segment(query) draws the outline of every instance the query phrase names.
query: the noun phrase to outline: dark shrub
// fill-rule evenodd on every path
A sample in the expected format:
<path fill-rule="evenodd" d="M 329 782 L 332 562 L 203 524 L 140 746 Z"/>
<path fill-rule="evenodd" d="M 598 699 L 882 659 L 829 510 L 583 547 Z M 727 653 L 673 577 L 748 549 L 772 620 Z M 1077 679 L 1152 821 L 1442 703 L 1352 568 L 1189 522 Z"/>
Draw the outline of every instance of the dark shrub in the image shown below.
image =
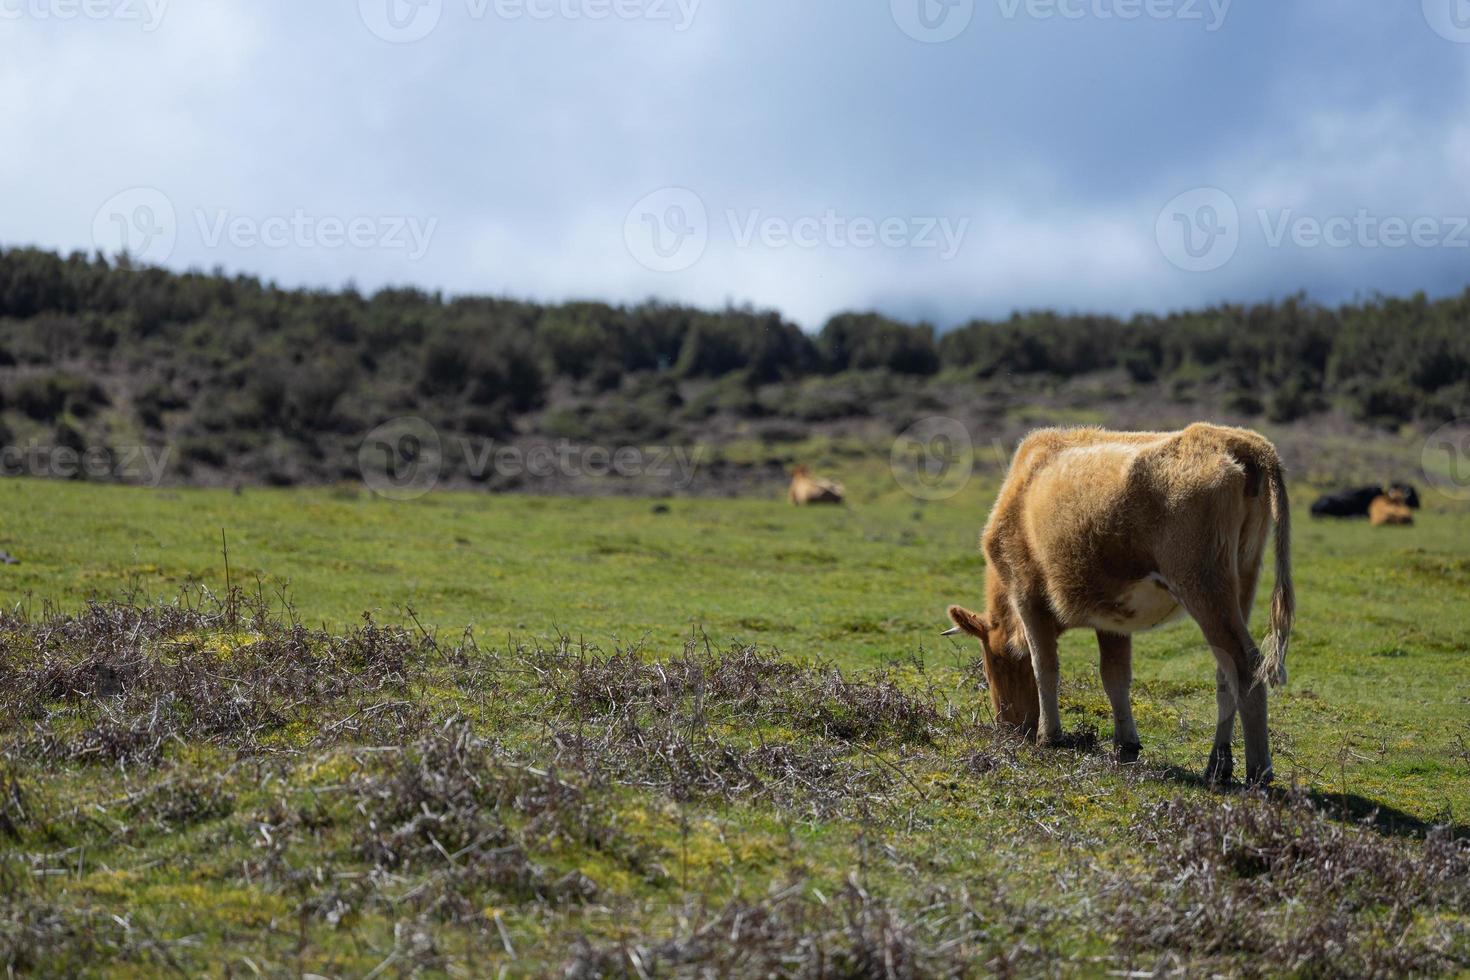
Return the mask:
<path fill-rule="evenodd" d="M 59 416 L 64 409 L 67 393 L 55 374 L 24 378 L 14 383 L 9 392 L 8 401 L 32 419 L 44 422 L 50 422 Z"/>
<path fill-rule="evenodd" d="M 192 463 L 202 463 L 219 469 L 224 466 L 227 458 L 225 449 L 219 441 L 202 435 L 181 440 L 178 448 L 185 461 Z"/>
<path fill-rule="evenodd" d="M 1229 412 L 1253 416 L 1261 414 L 1264 410 L 1264 404 L 1258 395 L 1251 391 L 1243 390 L 1233 392 L 1225 398 L 1224 406 Z"/>
<path fill-rule="evenodd" d="M 441 336 L 431 340 L 425 349 L 419 388 L 427 394 L 457 392 L 462 388 L 469 375 L 468 353 L 461 337 L 453 336 Z"/>
<path fill-rule="evenodd" d="M 526 337 L 506 335 L 488 339 L 477 346 L 469 355 L 469 382 L 468 397 L 471 403 L 482 406 L 503 403 L 516 412 L 523 412 L 539 406 L 544 399 L 546 383 L 541 363 L 530 341 Z"/>
<path fill-rule="evenodd" d="M 1386 425 L 1413 417 L 1422 394 L 1400 379 L 1391 378 L 1365 384 L 1358 390 L 1354 403 L 1354 410 L 1357 417 L 1365 421 Z"/>
<path fill-rule="evenodd" d="M 846 313 L 831 318 L 822 329 L 817 341 L 818 350 L 826 370 L 834 373 L 853 369 L 885 369 L 901 374 L 924 375 L 935 373 L 939 366 L 939 355 L 932 328 L 926 325 L 915 327 L 875 314 Z"/>
<path fill-rule="evenodd" d="M 54 445 L 58 447 L 73 450 L 79 453 L 85 451 L 87 443 L 83 434 L 67 422 L 63 421 L 58 423 L 54 431 L 53 438 Z"/>

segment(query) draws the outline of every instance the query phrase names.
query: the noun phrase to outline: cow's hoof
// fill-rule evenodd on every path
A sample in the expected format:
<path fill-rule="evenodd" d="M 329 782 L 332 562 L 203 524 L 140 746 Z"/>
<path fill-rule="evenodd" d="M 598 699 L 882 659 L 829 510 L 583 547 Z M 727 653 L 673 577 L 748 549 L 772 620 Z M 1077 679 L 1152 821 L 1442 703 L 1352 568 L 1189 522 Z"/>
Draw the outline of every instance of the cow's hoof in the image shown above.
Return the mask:
<path fill-rule="evenodd" d="M 1268 766 L 1261 770 L 1253 770 L 1247 767 L 1247 785 L 1252 788 L 1258 788 L 1263 789 L 1269 786 L 1272 782 L 1274 778 L 1274 773 L 1272 767 Z"/>
<path fill-rule="evenodd" d="M 1214 785 L 1227 785 L 1233 780 L 1233 761 L 1231 751 L 1228 746 L 1222 747 L 1217 746 L 1211 751 L 1204 775 L 1205 782 Z"/>
<path fill-rule="evenodd" d="M 1117 752 L 1118 763 L 1126 765 L 1138 763 L 1141 750 L 1141 743 L 1127 743 L 1118 745 Z"/>

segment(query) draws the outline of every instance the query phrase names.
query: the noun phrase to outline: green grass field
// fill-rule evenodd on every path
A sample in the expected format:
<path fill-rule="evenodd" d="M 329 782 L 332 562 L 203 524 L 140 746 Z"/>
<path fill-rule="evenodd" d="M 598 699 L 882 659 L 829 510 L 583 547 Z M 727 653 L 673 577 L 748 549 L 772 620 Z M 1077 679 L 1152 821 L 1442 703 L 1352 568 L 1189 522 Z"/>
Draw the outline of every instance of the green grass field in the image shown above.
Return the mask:
<path fill-rule="evenodd" d="M 757 974 L 803 962 L 854 975 L 930 975 L 963 960 L 977 973 L 1185 969 L 1227 972 L 1440 972 L 1470 965 L 1470 897 L 1435 825 L 1470 834 L 1470 508 L 1430 493 L 1412 529 L 1311 521 L 1306 488 L 1293 487 L 1298 618 L 1288 685 L 1270 704 L 1278 795 L 1272 802 L 1198 784 L 1214 724 L 1213 660 L 1191 622 L 1137 638 L 1134 693 L 1145 764 L 1122 771 L 1109 758 L 1110 721 L 1090 633 L 1063 639 L 1063 718 L 1081 747 L 1043 751 L 994 733 L 972 667 L 974 644 L 939 638 L 947 602 L 981 606 L 984 565 L 975 544 L 996 484 L 979 478 L 949 501 L 919 502 L 894 486 L 880 460 L 848 458 L 849 508 L 797 510 L 778 500 L 566 499 L 445 493 L 397 504 L 352 490 L 143 490 L 60 482 L 0 481 L 0 546 L 22 562 L 0 568 L 6 691 L 0 844 L 10 896 L 0 917 L 0 956 L 21 972 L 406 973 Z M 100 615 L 75 628 L 57 625 L 92 599 L 171 603 L 183 593 L 198 610 L 187 623 Z M 200 588 L 225 596 L 224 531 L 231 583 L 301 629 L 210 606 Z M 362 623 L 403 624 L 390 657 L 368 641 L 333 642 Z M 1211 837 L 1251 843 L 1267 874 L 1221 860 Z M 1372 870 L 1346 883 L 1322 870 L 1344 862 Z M 1192 860 L 1211 897 L 1175 880 Z M 237 700 L 239 724 L 215 717 L 220 698 Z M 1314 928 L 1353 937 L 1324 953 Z M 137 676 L 140 691 L 119 690 L 105 678 Z M 1322 854 L 1299 854 L 1301 836 L 1324 842 Z"/>

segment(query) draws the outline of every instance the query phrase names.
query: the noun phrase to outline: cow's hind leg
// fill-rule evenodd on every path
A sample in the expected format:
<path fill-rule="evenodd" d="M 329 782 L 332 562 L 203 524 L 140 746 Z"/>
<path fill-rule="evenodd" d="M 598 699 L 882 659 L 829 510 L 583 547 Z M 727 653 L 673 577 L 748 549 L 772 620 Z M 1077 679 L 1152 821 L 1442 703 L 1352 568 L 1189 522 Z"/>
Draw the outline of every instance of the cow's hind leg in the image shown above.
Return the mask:
<path fill-rule="evenodd" d="M 1212 590 L 1181 597 L 1187 609 L 1199 625 L 1216 658 L 1219 671 L 1240 715 L 1245 744 L 1247 781 L 1253 784 L 1268 784 L 1272 777 L 1267 725 L 1266 687 L 1254 680 L 1260 654 L 1239 611 L 1236 589 L 1221 592 Z M 1221 724 L 1217 727 L 1216 750 L 1220 746 L 1221 730 L 1229 728 L 1221 707 Z M 1217 690 L 1217 701 L 1223 702 Z"/>
<path fill-rule="evenodd" d="M 1217 665 L 1216 679 L 1217 725 L 1214 741 L 1205 772 L 1206 782 L 1221 784 L 1228 783 L 1233 779 L 1232 747 L 1236 709 L 1236 698 L 1223 666 Z M 1239 606 L 1242 623 L 1248 627 L 1260 574 L 1266 535 L 1266 519 L 1263 515 L 1252 525 L 1249 521 L 1242 532 L 1242 544 L 1238 566 L 1240 582 L 1239 593 Z"/>
<path fill-rule="evenodd" d="M 1217 726 L 1214 741 L 1205 772 L 1206 782 L 1221 784 L 1229 783 L 1233 777 L 1232 744 L 1236 711 L 1236 699 L 1223 665 L 1217 664 L 1216 678 Z"/>
<path fill-rule="evenodd" d="M 1114 726 L 1113 742 L 1120 762 L 1125 764 L 1137 762 L 1141 748 L 1139 737 L 1131 710 L 1130 694 L 1131 680 L 1131 636 L 1097 631 L 1100 656 L 1100 672 L 1103 686 L 1111 704 Z"/>

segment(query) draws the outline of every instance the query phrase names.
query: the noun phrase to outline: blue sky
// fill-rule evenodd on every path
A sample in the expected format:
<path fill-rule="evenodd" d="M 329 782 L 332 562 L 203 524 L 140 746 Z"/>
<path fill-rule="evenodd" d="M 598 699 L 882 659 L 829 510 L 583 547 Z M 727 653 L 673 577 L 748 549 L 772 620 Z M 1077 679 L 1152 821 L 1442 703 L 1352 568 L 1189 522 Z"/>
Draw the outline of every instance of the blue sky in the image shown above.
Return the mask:
<path fill-rule="evenodd" d="M 841 309 L 875 309 L 942 325 L 1036 307 L 1123 313 L 1277 297 L 1300 290 L 1329 303 L 1382 292 L 1458 293 L 1470 280 L 1470 4 L 1462 0 L 1245 4 L 1216 0 L 324 0 L 0 0 L 0 242 L 65 250 L 128 245 L 150 262 L 255 273 L 293 286 L 398 285 L 544 299 L 666 300 L 775 307 L 809 328 Z"/>

